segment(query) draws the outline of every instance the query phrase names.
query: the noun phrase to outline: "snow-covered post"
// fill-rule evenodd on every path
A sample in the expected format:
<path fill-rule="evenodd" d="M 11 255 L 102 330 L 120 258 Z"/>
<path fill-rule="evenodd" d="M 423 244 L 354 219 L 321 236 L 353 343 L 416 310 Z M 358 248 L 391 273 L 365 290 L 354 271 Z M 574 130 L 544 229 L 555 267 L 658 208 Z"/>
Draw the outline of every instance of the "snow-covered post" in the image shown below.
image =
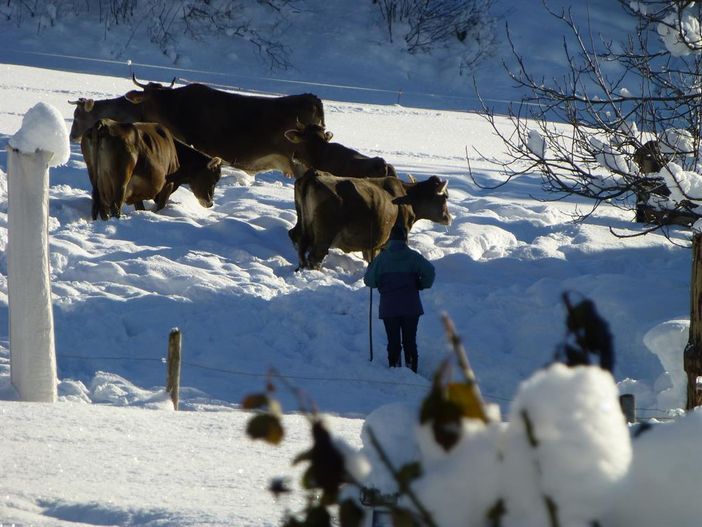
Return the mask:
<path fill-rule="evenodd" d="M 702 400 L 697 380 L 702 374 L 702 264 L 702 232 L 696 230 L 693 235 L 692 254 L 691 299 L 690 323 L 688 343 L 685 348 L 683 362 L 688 381 L 687 392 L 686 411 L 701 405 Z"/>
<path fill-rule="evenodd" d="M 61 115 L 55 108 L 40 102 L 25 114 L 20 130 L 10 139 L 8 150 L 8 242 L 7 246 L 11 380 L 22 401 L 55 402 L 57 398 L 57 378 L 51 297 L 48 240 L 48 206 L 49 167 L 67 162 L 70 152 L 66 127 Z"/>

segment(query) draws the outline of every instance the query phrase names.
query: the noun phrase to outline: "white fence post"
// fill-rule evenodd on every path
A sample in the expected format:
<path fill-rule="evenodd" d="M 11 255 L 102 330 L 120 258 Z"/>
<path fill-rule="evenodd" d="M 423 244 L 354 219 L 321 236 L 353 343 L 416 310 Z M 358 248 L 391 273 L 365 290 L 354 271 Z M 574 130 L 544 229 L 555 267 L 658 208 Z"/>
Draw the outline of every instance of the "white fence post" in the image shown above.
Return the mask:
<path fill-rule="evenodd" d="M 57 398 L 57 375 L 49 266 L 48 233 L 48 210 L 49 162 L 55 154 L 41 150 L 28 154 L 8 146 L 8 241 L 7 248 L 11 373 L 11 380 L 22 401 L 55 402 Z"/>

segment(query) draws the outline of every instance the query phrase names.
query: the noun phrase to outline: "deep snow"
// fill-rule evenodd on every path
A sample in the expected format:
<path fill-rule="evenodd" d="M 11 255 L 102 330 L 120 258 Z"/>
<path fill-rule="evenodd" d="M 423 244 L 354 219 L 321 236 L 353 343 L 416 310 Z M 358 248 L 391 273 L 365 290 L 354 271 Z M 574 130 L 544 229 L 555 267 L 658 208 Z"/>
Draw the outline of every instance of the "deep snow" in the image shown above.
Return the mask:
<path fill-rule="evenodd" d="M 387 91 L 379 92 L 280 82 L 249 62 L 224 78 L 211 74 L 230 67 L 195 44 L 175 66 L 142 47 L 130 65 L 140 79 L 164 80 L 179 77 L 277 93 L 313 91 L 324 97 L 327 125 L 338 141 L 393 163 L 402 177 L 437 175 L 448 180 L 453 223 L 449 228 L 418 222 L 410 236 L 411 245 L 433 261 L 437 270 L 436 286 L 422 294 L 426 312 L 419 329 L 419 374 L 386 368 L 382 326 L 373 313 L 375 361 L 368 361 L 368 291 L 362 284 L 364 264 L 359 255 L 329 254 L 322 271 L 294 272 L 297 258 L 286 232 L 295 222 L 291 182 L 275 171 L 253 177 L 229 168 L 218 186 L 213 209 L 202 209 L 187 189 L 180 189 L 161 213 L 129 211 L 120 221 L 91 222 L 88 176 L 78 146 L 72 144 L 68 164 L 51 170 L 49 227 L 60 403 L 55 406 L 18 404 L 9 377 L 7 318 L 7 261 L 3 250 L 0 258 L 0 523 L 55 525 L 274 525 L 287 502 L 277 505 L 263 489 L 270 475 L 290 472 L 289 461 L 308 441 L 303 419 L 292 417 L 290 443 L 279 449 L 261 446 L 242 438 L 247 415 L 234 411 L 244 394 L 263 389 L 271 366 L 333 417 L 332 428 L 358 448 L 363 418 L 387 402 L 413 406 L 426 394 L 432 372 L 450 354 L 438 315 L 447 311 L 460 332 L 486 399 L 500 405 L 505 415 L 520 383 L 551 359 L 564 334 L 563 291 L 591 298 L 611 325 L 617 356 L 615 378 L 621 391 L 636 393 L 641 416 L 665 416 L 680 404 L 680 358 L 689 308 L 690 252 L 659 234 L 622 240 L 608 230 L 637 231 L 630 212 L 603 206 L 583 224 L 571 223 L 573 212 L 588 205 L 571 199 L 545 203 L 537 173 L 494 191 L 481 190 L 468 177 L 466 154 L 477 180 L 489 184 L 501 180 L 494 165 L 475 152 L 499 158 L 503 149 L 480 115 L 456 110 L 455 97 L 474 97 L 468 83 L 441 84 L 426 71 L 407 76 L 417 62 L 398 58 L 399 72 L 388 68 L 387 61 L 369 61 L 367 68 L 351 68 L 342 60 L 328 61 L 337 43 L 314 61 L 315 40 L 305 33 L 295 55 L 309 58 L 309 66 L 282 75 L 340 84 L 356 79 Z M 0 58 L 0 146 L 18 130 L 26 111 L 39 102 L 51 104 L 70 125 L 73 107 L 66 101 L 82 97 L 105 98 L 121 95 L 132 87 L 126 55 L 111 63 L 55 56 L 73 50 L 72 55 L 113 61 L 108 43 L 94 46 L 84 24 L 80 32 L 4 28 Z M 508 13 L 520 47 L 549 72 L 558 65 L 558 30 L 541 31 L 551 38 L 534 37 L 544 22 L 538 6 L 520 4 Z M 162 360 L 171 327 L 183 330 L 182 408 L 193 412 L 170 413 L 160 391 L 166 376 Z M 496 99 L 513 95 L 495 60 L 479 71 L 478 87 Z M 7 245 L 6 153 L 0 153 L 0 249 Z M 296 396 L 283 390 L 278 393 L 287 412 L 296 411 Z M 412 91 L 447 95 L 442 97 L 408 98 Z M 613 15 L 606 21 L 617 29 L 627 24 Z M 673 231 L 673 240 L 685 243 L 686 233 Z M 343 40 L 355 60 L 363 54 Z M 404 94 L 396 105 L 398 83 Z M 168 461 L 171 451 L 183 457 Z"/>

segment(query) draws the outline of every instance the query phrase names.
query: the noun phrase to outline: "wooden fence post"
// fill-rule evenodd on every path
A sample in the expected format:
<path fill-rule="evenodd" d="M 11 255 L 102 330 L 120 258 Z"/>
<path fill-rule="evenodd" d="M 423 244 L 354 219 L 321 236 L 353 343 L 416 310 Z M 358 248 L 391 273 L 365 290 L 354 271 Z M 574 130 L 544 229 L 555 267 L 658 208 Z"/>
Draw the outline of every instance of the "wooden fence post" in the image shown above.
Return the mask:
<path fill-rule="evenodd" d="M 700 267 L 702 263 L 702 233 L 696 231 L 693 235 L 691 280 L 690 287 L 690 320 L 689 339 L 684 351 L 684 369 L 687 375 L 688 382 L 687 391 L 686 410 L 690 410 L 702 404 L 702 393 L 698 387 L 698 378 L 702 376 L 702 273 Z"/>
<path fill-rule="evenodd" d="M 624 415 L 626 419 L 627 423 L 637 423 L 635 401 L 635 396 L 632 394 L 622 394 L 619 398 L 621 408 Z"/>
<path fill-rule="evenodd" d="M 170 395 L 175 410 L 179 410 L 179 393 L 180 381 L 181 359 L 181 331 L 177 328 L 173 328 L 169 334 L 169 338 L 167 362 L 167 375 L 166 390 Z"/>

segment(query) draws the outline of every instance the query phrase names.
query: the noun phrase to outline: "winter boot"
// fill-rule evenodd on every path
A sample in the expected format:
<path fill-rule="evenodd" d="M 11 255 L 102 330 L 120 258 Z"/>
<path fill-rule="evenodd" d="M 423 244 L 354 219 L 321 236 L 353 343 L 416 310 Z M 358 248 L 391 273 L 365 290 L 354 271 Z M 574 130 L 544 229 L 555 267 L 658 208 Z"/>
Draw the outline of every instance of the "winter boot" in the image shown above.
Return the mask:
<path fill-rule="evenodd" d="M 406 366 L 411 369 L 414 373 L 417 373 L 418 363 L 418 356 L 416 352 L 406 357 Z"/>

